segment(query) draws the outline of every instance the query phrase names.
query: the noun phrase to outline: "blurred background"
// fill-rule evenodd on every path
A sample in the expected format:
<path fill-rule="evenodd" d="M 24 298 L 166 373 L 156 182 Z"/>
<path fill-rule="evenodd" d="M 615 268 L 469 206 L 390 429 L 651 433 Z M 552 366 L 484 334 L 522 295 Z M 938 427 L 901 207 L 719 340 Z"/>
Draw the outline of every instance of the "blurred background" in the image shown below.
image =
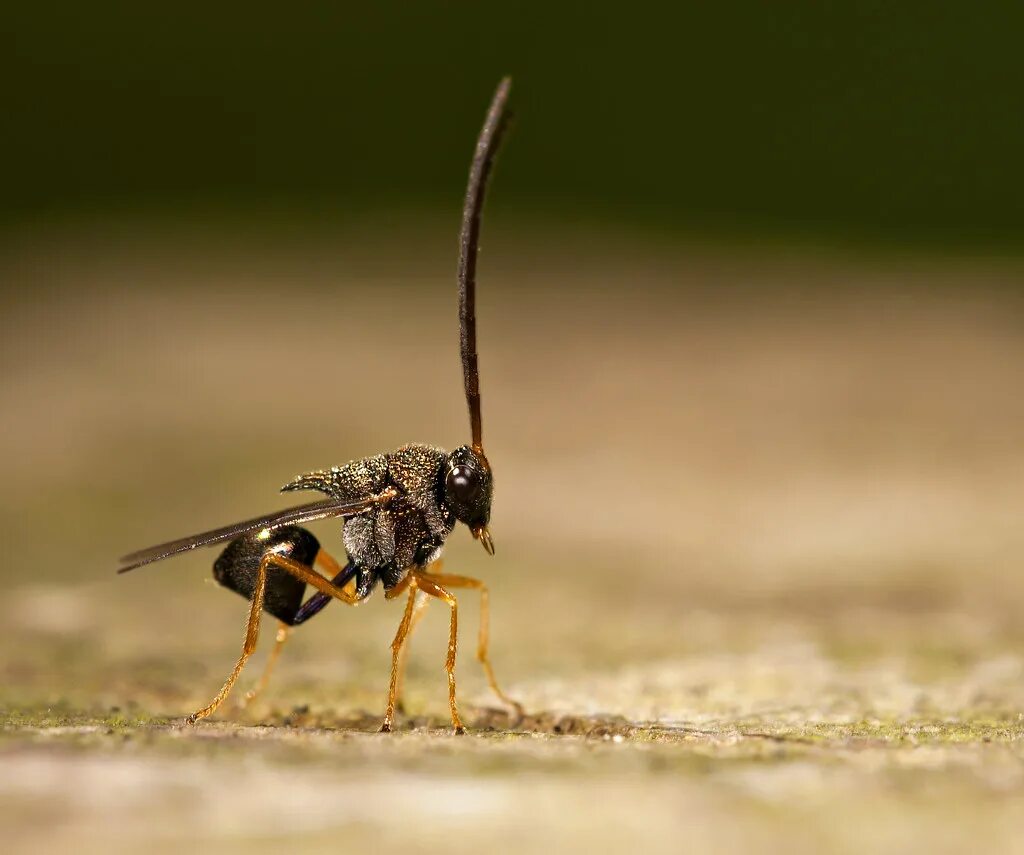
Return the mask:
<path fill-rule="evenodd" d="M 1024 140 L 1024 118 L 1017 106 L 1024 75 L 1016 50 L 1024 12 L 1016 2 L 989 2 L 975 9 L 935 3 L 791 3 L 782 8 L 746 0 L 714 4 L 509 3 L 484 9 L 473 3 L 299 3 L 283 14 L 275 4 L 178 4 L 166 14 L 128 3 L 24 5 L 5 11 L 2 74 L 5 109 L 3 215 L 13 226 L 108 214 L 196 217 L 216 211 L 363 222 L 368 210 L 422 209 L 440 218 L 457 210 L 467 148 L 495 79 L 512 73 L 517 86 L 515 152 L 504 159 L 500 213 L 629 226 L 642 233 L 807 236 L 817 241 L 862 238 L 903 245 L 913 242 L 1019 246 L 1024 216 L 1024 178 L 1016 165 Z"/>
<path fill-rule="evenodd" d="M 242 633 L 246 605 L 210 581 L 212 550 L 115 578 L 116 557 L 133 548 L 290 504 L 275 491 L 296 474 L 418 441 L 453 447 L 469 438 L 457 353 L 455 266 L 461 203 L 472 146 L 497 79 L 512 74 L 514 120 L 495 172 L 483 227 L 478 308 L 486 446 L 497 473 L 492 560 L 460 530 L 449 546 L 447 570 L 486 578 L 493 588 L 493 654 L 498 674 L 531 708 L 685 723 L 995 714 L 1020 707 L 1024 456 L 1024 292 L 1024 125 L 1020 3 L 760 3 L 724 3 L 271 4 L 23 4 L 2 13 L 0 171 L 0 409 L 2 416 L 0 703 L 24 716 L 180 716 L 208 700 L 232 665 Z M 265 722 L 301 703 L 325 717 L 381 712 L 397 607 L 377 598 L 355 614 L 336 605 L 297 635 L 265 700 L 245 715 Z M 410 709 L 444 723 L 443 618 L 427 618 L 410 659 Z M 468 601 L 459 682 L 467 704 L 489 703 L 470 648 L 477 604 Z M 69 798 L 67 834 L 91 828 L 96 814 Z M 314 526 L 325 545 L 340 553 L 336 523 Z M 845 684 L 866 662 L 887 676 Z M 619 798 L 669 805 L 640 786 Z M 650 833 L 682 821 L 674 804 Z"/>

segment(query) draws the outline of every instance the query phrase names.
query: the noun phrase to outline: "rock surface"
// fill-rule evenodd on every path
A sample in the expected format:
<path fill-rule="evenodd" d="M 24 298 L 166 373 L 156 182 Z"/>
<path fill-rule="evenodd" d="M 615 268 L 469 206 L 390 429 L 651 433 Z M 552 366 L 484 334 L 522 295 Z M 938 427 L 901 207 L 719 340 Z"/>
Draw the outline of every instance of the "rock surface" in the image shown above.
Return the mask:
<path fill-rule="evenodd" d="M 493 560 L 458 531 L 447 553 L 447 570 L 484 577 L 492 587 L 492 654 L 499 677 L 529 713 L 517 722 L 491 698 L 473 656 L 477 598 L 462 596 L 459 689 L 470 733 L 449 732 L 443 664 L 447 615 L 433 605 L 412 643 L 405 713 L 393 735 L 377 733 L 398 606 L 378 598 L 354 611 L 337 604 L 295 634 L 266 693 L 244 710 L 228 705 L 214 720 L 189 728 L 181 718 L 210 699 L 233 664 L 243 634 L 246 605 L 211 582 L 212 551 L 115 577 L 115 557 L 131 548 L 286 504 L 274 491 L 297 472 L 418 440 L 451 446 L 465 440 L 448 261 L 412 250 L 380 271 L 364 242 L 228 252 L 191 237 L 174 244 L 123 238 L 4 248 L 3 271 L 26 285 L 0 312 L 5 364 L 0 396 L 7 434 L 0 512 L 6 555 L 0 571 L 0 830 L 6 851 L 336 851 L 343 847 L 390 851 L 1024 851 L 1024 395 L 1024 312 L 1018 268 L 967 261 L 808 259 L 775 252 L 730 256 L 723 251 L 575 247 L 496 254 L 520 260 L 486 271 L 478 304 L 487 447 L 497 471 Z M 273 634 L 270 622 L 236 699 L 255 681 Z M 315 527 L 325 545 L 337 539 L 331 522 Z M 266 407 L 284 400 L 294 420 Z"/>

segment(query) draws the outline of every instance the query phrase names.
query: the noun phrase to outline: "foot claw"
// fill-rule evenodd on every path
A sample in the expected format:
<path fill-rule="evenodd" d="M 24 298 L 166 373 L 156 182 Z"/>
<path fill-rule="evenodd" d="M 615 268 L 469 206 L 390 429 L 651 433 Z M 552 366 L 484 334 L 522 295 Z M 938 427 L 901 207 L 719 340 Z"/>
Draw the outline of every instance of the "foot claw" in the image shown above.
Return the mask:
<path fill-rule="evenodd" d="M 460 736 L 466 734 L 466 730 L 464 726 L 460 725 L 454 727 L 453 733 Z"/>
<path fill-rule="evenodd" d="M 378 733 L 392 733 L 392 725 L 389 721 L 384 721 L 379 729 Z"/>

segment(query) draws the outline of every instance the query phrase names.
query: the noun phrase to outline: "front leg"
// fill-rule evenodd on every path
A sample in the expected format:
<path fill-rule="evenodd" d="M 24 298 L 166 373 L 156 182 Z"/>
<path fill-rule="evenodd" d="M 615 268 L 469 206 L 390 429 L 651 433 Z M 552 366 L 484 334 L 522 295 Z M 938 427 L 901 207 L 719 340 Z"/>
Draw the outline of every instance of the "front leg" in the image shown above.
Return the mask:
<path fill-rule="evenodd" d="M 451 612 L 448 649 L 445 664 L 445 670 L 448 676 L 450 712 L 455 733 L 460 735 L 466 732 L 458 712 L 456 700 L 455 668 L 457 653 L 457 640 L 458 606 L 456 598 L 435 580 L 425 573 L 417 571 L 411 571 L 409 575 L 412 579 L 411 583 L 426 594 L 443 600 L 449 605 Z M 410 610 L 413 601 L 410 599 Z"/>
<path fill-rule="evenodd" d="M 448 574 L 436 574 L 427 572 L 421 575 L 438 584 L 451 588 L 472 588 L 480 591 L 480 620 L 477 653 L 477 658 L 484 670 L 490 688 L 500 700 L 516 710 L 517 722 L 524 717 L 525 711 L 522 705 L 505 694 L 497 683 L 489 657 L 489 592 L 485 583 L 475 578 Z"/>

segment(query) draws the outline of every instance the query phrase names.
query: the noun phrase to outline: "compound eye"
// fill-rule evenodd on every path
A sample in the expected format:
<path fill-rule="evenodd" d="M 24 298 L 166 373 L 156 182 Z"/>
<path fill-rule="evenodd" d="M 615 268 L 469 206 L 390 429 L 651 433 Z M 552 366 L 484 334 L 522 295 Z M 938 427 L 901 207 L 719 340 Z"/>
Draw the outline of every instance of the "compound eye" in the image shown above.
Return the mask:
<path fill-rule="evenodd" d="M 479 495 L 482 484 L 479 473 L 470 466 L 460 464 L 451 468 L 446 479 L 447 492 L 458 502 L 462 504 L 471 504 Z"/>

